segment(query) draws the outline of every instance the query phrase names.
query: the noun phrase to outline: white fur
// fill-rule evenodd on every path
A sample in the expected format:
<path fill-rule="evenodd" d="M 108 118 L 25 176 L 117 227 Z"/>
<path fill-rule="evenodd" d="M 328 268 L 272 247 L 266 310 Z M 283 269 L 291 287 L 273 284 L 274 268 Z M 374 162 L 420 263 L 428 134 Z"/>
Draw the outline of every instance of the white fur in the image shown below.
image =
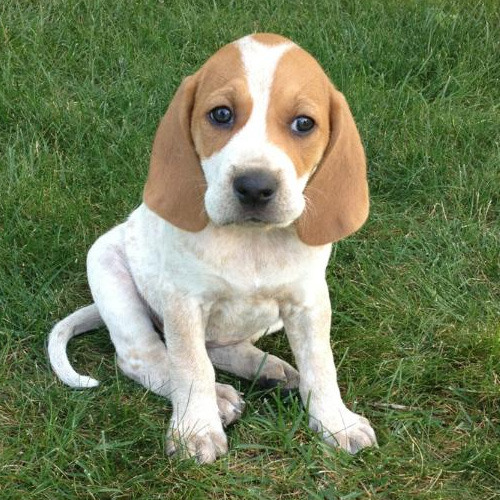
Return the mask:
<path fill-rule="evenodd" d="M 53 368 L 63 381 L 74 387 L 96 385 L 95 380 L 77 375 L 68 362 L 64 347 L 72 336 L 105 322 L 117 352 L 118 364 L 125 374 L 152 390 L 172 400 L 173 410 L 166 450 L 195 455 L 200 462 L 210 462 L 228 449 L 223 426 L 238 417 L 242 404 L 240 397 L 231 387 L 215 383 L 213 365 L 248 378 L 260 375 L 270 380 L 279 379 L 288 387 L 297 386 L 299 376 L 293 367 L 273 356 L 268 357 L 251 343 L 265 333 L 277 330 L 284 324 L 300 374 L 300 392 L 304 402 L 308 401 L 312 425 L 329 442 L 352 452 L 376 442 L 374 433 L 366 420 L 348 410 L 341 399 L 329 340 L 331 312 L 325 276 L 331 245 L 312 247 L 301 242 L 290 224 L 304 209 L 302 193 L 306 180 L 297 179 L 294 166 L 288 155 L 267 140 L 265 123 L 270 89 L 277 63 L 290 44 L 267 47 L 248 37 L 239 41 L 254 107 L 248 122 L 221 151 L 202 161 L 208 186 L 205 205 L 211 221 L 204 230 L 194 234 L 178 229 L 142 205 L 127 220 L 98 239 L 88 254 L 88 280 L 99 315 L 95 309 L 84 310 L 76 320 L 74 314 L 57 325 L 50 335 L 49 354 Z M 237 203 L 229 203 L 234 173 L 256 165 L 271 171 L 280 178 L 280 193 L 272 216 L 266 225 L 233 225 Z M 163 328 L 165 344 L 155 330 L 155 325 Z"/>

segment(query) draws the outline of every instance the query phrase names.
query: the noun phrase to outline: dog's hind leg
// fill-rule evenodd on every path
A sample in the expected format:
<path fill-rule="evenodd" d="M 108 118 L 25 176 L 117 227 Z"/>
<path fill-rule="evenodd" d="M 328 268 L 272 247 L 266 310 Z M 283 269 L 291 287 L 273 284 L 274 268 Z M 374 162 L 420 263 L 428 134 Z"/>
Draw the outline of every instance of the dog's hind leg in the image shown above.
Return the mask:
<path fill-rule="evenodd" d="M 117 361 L 120 368 L 126 375 L 159 395 L 168 396 L 170 391 L 166 347 L 155 329 L 147 307 L 139 295 L 127 265 L 123 242 L 124 225 L 120 225 L 100 237 L 90 249 L 87 260 L 88 278 L 93 297 L 101 315 L 108 329 L 117 354 Z"/>
<path fill-rule="evenodd" d="M 123 244 L 123 226 L 117 226 L 97 240 L 89 252 L 87 264 L 89 284 L 101 316 L 109 330 L 111 339 L 116 349 L 118 365 L 125 375 L 138 382 L 148 389 L 167 398 L 175 388 L 171 384 L 169 373 L 169 363 L 166 346 L 155 329 L 149 309 L 138 292 L 128 267 Z M 238 418 L 243 407 L 243 402 L 238 392 L 230 386 L 216 383 L 217 400 L 222 421 L 227 425 Z"/>
<path fill-rule="evenodd" d="M 256 347 L 249 341 L 245 341 L 234 345 L 218 347 L 210 347 L 208 350 L 209 357 L 216 368 L 229 372 L 246 379 L 253 380 L 256 376 L 259 385 L 267 388 L 279 385 L 285 389 L 290 389 L 297 388 L 299 384 L 299 374 L 296 369 L 286 362 L 275 356 L 266 353 Z"/>

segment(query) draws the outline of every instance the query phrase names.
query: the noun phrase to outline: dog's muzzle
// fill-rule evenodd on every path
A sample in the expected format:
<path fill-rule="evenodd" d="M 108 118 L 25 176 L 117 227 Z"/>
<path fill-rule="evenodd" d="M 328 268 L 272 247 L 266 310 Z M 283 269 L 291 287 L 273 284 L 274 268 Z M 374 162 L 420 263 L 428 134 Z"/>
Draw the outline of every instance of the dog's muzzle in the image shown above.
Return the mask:
<path fill-rule="evenodd" d="M 243 174 L 236 177 L 233 182 L 233 191 L 235 196 L 245 211 L 254 211 L 259 212 L 274 199 L 278 187 L 278 183 L 275 177 L 266 171 L 260 170 L 248 171 Z"/>

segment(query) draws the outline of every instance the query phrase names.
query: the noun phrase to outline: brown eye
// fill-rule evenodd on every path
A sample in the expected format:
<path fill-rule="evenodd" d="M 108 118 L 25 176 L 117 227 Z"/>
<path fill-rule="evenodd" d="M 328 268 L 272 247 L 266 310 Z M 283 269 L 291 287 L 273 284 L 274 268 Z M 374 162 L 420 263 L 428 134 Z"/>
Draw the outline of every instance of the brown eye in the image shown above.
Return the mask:
<path fill-rule="evenodd" d="M 293 121 L 291 125 L 292 131 L 300 135 L 304 135 L 311 131 L 315 127 L 315 123 L 313 119 L 307 116 L 297 116 Z"/>
<path fill-rule="evenodd" d="M 212 109 L 208 114 L 210 121 L 215 125 L 224 126 L 228 126 L 232 124 L 234 120 L 234 116 L 232 111 L 229 107 L 225 106 L 219 106 Z"/>

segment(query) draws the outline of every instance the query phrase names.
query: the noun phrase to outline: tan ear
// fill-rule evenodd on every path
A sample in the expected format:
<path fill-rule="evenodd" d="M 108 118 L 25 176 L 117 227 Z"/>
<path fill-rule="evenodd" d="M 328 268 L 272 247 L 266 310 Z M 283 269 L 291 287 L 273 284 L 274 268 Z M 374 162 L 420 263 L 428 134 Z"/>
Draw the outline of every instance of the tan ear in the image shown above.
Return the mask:
<path fill-rule="evenodd" d="M 330 94 L 330 121 L 331 131 L 329 143 L 322 160 L 305 189 L 306 209 L 297 222 L 297 232 L 303 242 L 310 245 L 321 245 L 340 240 L 359 229 L 367 219 L 369 208 L 368 187 L 366 175 L 366 161 L 363 147 L 354 120 L 344 96 L 332 86 Z"/>
<path fill-rule="evenodd" d="M 174 96 L 166 113 L 160 123 L 153 144 L 149 172 L 143 195 L 144 202 L 154 212 L 172 224 L 182 229 L 195 232 L 203 229 L 208 224 L 208 218 L 204 208 L 204 196 L 206 189 L 206 183 L 198 156 L 195 150 L 191 134 L 191 115 L 193 108 L 198 79 L 198 74 L 185 78 Z"/>

